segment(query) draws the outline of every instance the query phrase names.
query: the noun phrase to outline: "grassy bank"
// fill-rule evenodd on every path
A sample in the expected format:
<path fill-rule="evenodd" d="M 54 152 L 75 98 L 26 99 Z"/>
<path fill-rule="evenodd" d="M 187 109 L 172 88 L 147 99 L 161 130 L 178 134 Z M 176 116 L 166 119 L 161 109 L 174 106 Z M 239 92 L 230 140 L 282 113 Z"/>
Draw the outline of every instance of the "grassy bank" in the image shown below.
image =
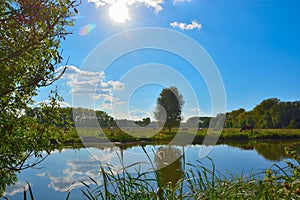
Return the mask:
<path fill-rule="evenodd" d="M 174 128 L 171 133 L 165 130 L 158 131 L 158 130 L 151 128 L 139 129 L 135 130 L 129 129 L 131 130 L 114 129 L 113 131 L 109 129 L 89 128 L 80 128 L 78 129 L 69 130 L 66 134 L 62 135 L 59 139 L 63 144 L 67 145 L 82 144 L 83 141 L 86 144 L 96 143 L 117 142 L 138 142 L 142 141 L 149 142 L 170 142 L 178 132 L 183 139 L 186 136 L 194 136 L 194 143 L 201 143 L 207 134 L 207 129 L 197 130 L 190 129 L 180 130 Z M 272 139 L 285 140 L 296 139 L 300 139 L 300 129 L 256 129 L 252 132 L 248 131 L 240 132 L 240 130 L 232 128 L 230 129 L 227 128 L 222 130 L 222 132 L 219 138 L 219 141 L 236 140 L 249 140 Z M 210 136 L 213 137 L 218 136 L 213 130 Z"/>

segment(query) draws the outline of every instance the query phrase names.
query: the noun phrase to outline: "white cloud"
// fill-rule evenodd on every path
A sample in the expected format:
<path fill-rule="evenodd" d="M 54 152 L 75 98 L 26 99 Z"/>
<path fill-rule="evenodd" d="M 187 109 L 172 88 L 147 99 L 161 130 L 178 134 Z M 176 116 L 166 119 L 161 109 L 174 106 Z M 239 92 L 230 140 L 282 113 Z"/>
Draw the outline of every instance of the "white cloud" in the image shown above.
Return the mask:
<path fill-rule="evenodd" d="M 123 90 L 125 88 L 123 83 L 122 83 L 118 81 L 108 81 L 108 84 L 112 86 L 114 90 Z"/>
<path fill-rule="evenodd" d="M 105 78 L 105 74 L 103 71 L 99 72 L 93 72 L 89 71 L 81 70 L 74 66 L 67 66 L 67 68 L 65 72 L 62 77 L 70 80 L 66 84 L 71 87 L 71 94 L 77 94 L 80 92 L 84 92 L 84 94 L 90 94 L 95 92 L 95 89 L 97 85 L 98 84 L 103 87 L 108 87 L 108 84 L 103 81 Z M 64 67 L 65 66 L 61 67 L 57 70 L 58 73 L 62 71 Z"/>
<path fill-rule="evenodd" d="M 189 119 L 191 117 L 199 116 L 204 117 L 208 117 L 212 115 L 209 113 L 204 112 L 201 108 L 195 107 L 189 109 L 183 113 L 184 117 L 184 119 L 185 121 Z"/>
<path fill-rule="evenodd" d="M 101 105 L 102 108 L 109 110 L 113 109 L 115 106 L 122 105 L 126 104 L 126 102 L 122 101 L 121 102 L 119 98 L 118 98 L 105 95 L 105 96 L 103 95 L 104 100 L 102 104 Z"/>
<path fill-rule="evenodd" d="M 191 0 L 174 0 L 173 3 L 175 6 L 177 3 L 190 2 L 191 2 Z"/>
<path fill-rule="evenodd" d="M 142 119 L 144 117 L 150 117 L 150 113 L 146 111 L 142 110 L 135 109 L 135 110 L 130 111 L 130 115 L 134 117 L 136 117 L 140 119 Z"/>
<path fill-rule="evenodd" d="M 117 91 L 124 90 L 125 85 L 119 81 L 115 81 L 111 80 L 106 81 L 105 73 L 103 71 L 99 72 L 86 71 L 79 69 L 75 66 L 68 66 L 62 78 L 67 80 L 66 85 L 70 87 L 70 94 L 77 95 L 85 95 L 93 99 L 101 99 L 104 101 L 103 108 L 111 108 L 111 104 L 119 105 L 125 103 L 116 98 L 113 97 L 113 90 Z M 62 71 L 64 67 L 57 69 L 58 73 Z M 110 103 L 107 102 L 110 101 Z"/>
<path fill-rule="evenodd" d="M 56 191 L 65 192 L 70 191 L 76 188 L 82 187 L 83 185 L 81 181 L 86 183 L 88 185 L 92 184 L 92 181 L 87 177 L 92 177 L 94 178 L 99 176 L 99 165 L 100 167 L 99 161 L 92 159 L 88 159 L 90 160 L 75 160 L 67 161 L 66 163 L 68 167 L 64 170 L 63 171 L 64 176 L 53 176 L 49 173 L 48 175 L 50 182 L 48 186 L 52 188 Z"/>
<path fill-rule="evenodd" d="M 4 196 L 13 196 L 18 193 L 23 193 L 25 189 L 26 191 L 28 188 L 28 184 L 22 182 L 18 182 L 13 185 L 7 186 L 6 190 L 4 194 Z M 32 187 L 32 184 L 31 185 Z"/>
<path fill-rule="evenodd" d="M 186 30 L 201 29 L 202 27 L 202 25 L 196 21 L 194 19 L 191 24 L 189 24 L 181 22 L 173 22 L 169 24 L 174 28 L 180 28 L 182 30 Z"/>
<path fill-rule="evenodd" d="M 164 2 L 164 0 L 121 0 L 122 2 L 123 3 L 129 6 L 132 6 L 136 4 L 141 4 L 149 8 L 151 8 L 155 10 L 155 12 L 159 12 L 159 11 L 163 10 L 162 5 Z M 88 0 L 88 2 L 93 3 L 95 4 L 97 8 L 100 7 L 102 7 L 108 5 L 112 5 L 120 1 L 118 0 Z"/>
<path fill-rule="evenodd" d="M 96 77 L 100 76 L 101 78 L 105 78 L 105 73 L 103 71 L 99 72 L 97 72 L 85 71 L 77 68 L 76 66 L 69 65 L 68 64 L 67 69 L 64 74 L 64 77 L 68 77 L 80 75 L 80 77 L 85 77 L 90 78 L 91 76 L 95 77 L 96 75 Z M 66 66 L 60 66 L 62 67 L 58 68 L 57 72 L 61 72 L 64 68 Z"/>
<path fill-rule="evenodd" d="M 87 0 L 88 1 L 86 2 L 95 3 L 96 7 L 105 6 L 105 3 L 101 2 L 103 1 L 97 0 Z"/>
<path fill-rule="evenodd" d="M 196 107 L 192 108 L 190 108 L 189 111 L 193 113 L 201 113 L 202 112 L 200 108 Z"/>
<path fill-rule="evenodd" d="M 53 175 L 49 172 L 45 174 L 45 178 L 49 178 L 50 182 L 48 185 L 49 188 L 53 188 L 56 191 L 63 192 L 67 192 L 77 188 L 83 187 L 82 181 L 87 185 L 95 184 L 89 177 L 93 178 L 99 186 L 101 184 L 100 173 L 99 171 L 101 162 L 109 164 L 112 159 L 117 159 L 117 153 L 113 150 L 108 148 L 104 150 L 94 149 L 89 149 L 91 156 L 86 157 L 83 159 L 77 159 L 66 161 L 66 168 L 62 172 L 62 174 L 58 175 Z M 111 168 L 113 173 L 116 174 L 119 172 L 112 167 Z"/>
<path fill-rule="evenodd" d="M 35 174 L 40 177 L 45 177 L 47 175 L 45 171 L 44 173 L 41 173 Z"/>
<path fill-rule="evenodd" d="M 56 101 L 57 104 L 61 106 L 59 107 L 69 107 L 70 105 L 70 104 L 64 101 Z M 37 103 L 36 105 L 38 105 L 42 103 L 48 105 L 52 102 L 48 99 Z"/>

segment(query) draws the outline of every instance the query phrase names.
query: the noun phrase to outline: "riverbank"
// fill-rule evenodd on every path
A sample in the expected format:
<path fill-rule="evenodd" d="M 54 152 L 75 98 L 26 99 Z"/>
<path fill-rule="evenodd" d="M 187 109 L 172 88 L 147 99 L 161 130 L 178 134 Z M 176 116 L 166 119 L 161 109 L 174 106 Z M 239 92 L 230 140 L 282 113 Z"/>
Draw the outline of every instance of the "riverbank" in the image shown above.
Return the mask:
<path fill-rule="evenodd" d="M 220 140 L 215 144 L 211 146 L 228 146 L 233 148 L 237 148 L 241 150 L 251 151 L 254 150 L 260 155 L 266 159 L 272 161 L 280 161 L 285 158 L 292 158 L 285 153 L 285 149 L 288 148 L 299 153 L 300 151 L 300 140 L 290 139 L 281 140 L 277 139 L 276 140 L 268 139 L 261 139 L 257 140 Z M 90 148 L 103 149 L 119 147 L 120 149 L 125 150 L 130 149 L 135 147 L 156 146 L 170 146 L 168 145 L 180 147 L 192 146 L 196 147 L 200 145 L 206 145 L 202 143 L 192 143 L 187 145 L 183 145 L 179 143 L 178 144 L 173 142 L 171 143 L 169 141 L 138 141 L 136 142 L 102 142 L 100 143 L 92 142 L 76 144 L 63 144 L 57 147 L 58 150 L 67 149 L 73 149 Z"/>
<path fill-rule="evenodd" d="M 168 142 L 172 141 L 175 137 L 177 137 L 176 141 L 180 141 L 184 143 L 184 138 L 193 138 L 193 141 L 188 143 L 202 143 L 207 134 L 208 129 L 195 130 L 193 129 L 187 129 L 183 130 L 173 129 L 171 133 L 164 130 L 162 130 L 157 133 L 156 134 L 157 130 L 148 128 L 150 129 L 129 130 L 129 134 L 119 128 L 112 131 L 108 129 L 92 128 L 81 128 L 77 129 L 70 130 L 63 135 L 58 139 L 61 143 L 65 145 L 93 144 L 117 142 L 125 143 L 156 142 Z M 212 131 L 208 136 L 214 138 L 218 138 L 218 141 L 228 141 L 232 140 L 237 141 L 260 140 L 266 140 L 270 139 L 275 140 L 300 140 L 300 129 L 256 129 L 252 132 L 250 131 L 246 131 L 240 132 L 240 129 L 234 128 L 225 128 L 220 135 L 218 131 Z"/>

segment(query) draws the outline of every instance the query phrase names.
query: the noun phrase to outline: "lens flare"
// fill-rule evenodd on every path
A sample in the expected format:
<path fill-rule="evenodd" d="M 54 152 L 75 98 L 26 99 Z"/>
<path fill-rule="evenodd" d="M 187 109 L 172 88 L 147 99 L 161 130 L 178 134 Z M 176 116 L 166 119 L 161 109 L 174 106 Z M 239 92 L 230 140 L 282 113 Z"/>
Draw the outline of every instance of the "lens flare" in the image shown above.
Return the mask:
<path fill-rule="evenodd" d="M 96 24 L 90 24 L 86 25 L 81 28 L 80 27 L 79 34 L 79 35 L 84 36 L 88 35 L 96 26 Z"/>

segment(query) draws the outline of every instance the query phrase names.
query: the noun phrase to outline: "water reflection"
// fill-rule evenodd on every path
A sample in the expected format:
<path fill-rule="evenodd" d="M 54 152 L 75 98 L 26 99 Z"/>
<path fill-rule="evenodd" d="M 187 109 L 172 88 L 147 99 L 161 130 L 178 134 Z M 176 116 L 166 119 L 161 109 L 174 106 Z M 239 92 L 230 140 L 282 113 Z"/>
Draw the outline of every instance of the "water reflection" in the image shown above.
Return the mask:
<path fill-rule="evenodd" d="M 166 146 L 168 147 L 160 147 L 155 155 L 154 161 L 157 169 L 157 173 L 160 179 L 162 186 L 170 185 L 170 186 L 174 187 L 177 182 L 181 179 L 183 174 L 182 167 L 182 152 L 178 149 L 174 147 L 170 146 Z"/>
<path fill-rule="evenodd" d="M 156 166 L 157 171 L 156 172 L 158 179 L 158 195 L 160 199 L 163 199 L 163 195 L 162 188 L 165 187 L 170 187 L 174 188 L 177 182 L 183 177 L 182 162 L 182 152 L 178 149 L 174 147 L 170 146 L 166 146 L 168 147 L 162 147 L 158 148 L 154 158 L 154 162 Z"/>
<path fill-rule="evenodd" d="M 61 176 L 53 175 L 50 173 L 46 174 L 50 180 L 50 184 L 47 186 L 52 188 L 56 191 L 65 192 L 73 190 L 75 188 L 81 187 L 82 185 L 81 181 L 82 181 L 89 185 L 93 182 L 87 177 L 98 177 L 99 175 L 100 165 L 99 161 L 92 159 L 94 158 L 90 158 L 87 160 L 71 160 L 66 162 L 67 166 L 63 171 L 63 175 Z"/>
<path fill-rule="evenodd" d="M 18 193 L 21 193 L 25 190 L 23 189 L 27 190 L 28 189 L 28 185 L 26 183 L 22 182 L 16 182 L 15 184 L 7 188 L 5 192 L 4 191 L 4 196 L 12 196 Z M 0 196 L 1 198 L 1 194 Z"/>
<path fill-rule="evenodd" d="M 255 150 L 258 154 L 262 156 L 266 159 L 272 161 L 280 161 L 286 158 L 289 158 L 287 154 L 285 152 L 285 148 L 288 147 L 292 149 L 296 150 L 300 148 L 300 141 L 288 141 L 266 140 L 263 140 L 259 141 L 229 141 L 223 142 L 221 143 L 226 144 L 230 146 L 237 147 L 244 150 Z"/>
<path fill-rule="evenodd" d="M 24 191 L 24 187 L 28 187 L 24 184 L 28 181 L 32 184 L 36 195 L 44 199 L 43 195 L 49 191 L 58 195 L 58 193 L 64 193 L 72 190 L 72 195 L 76 188 L 82 187 L 81 180 L 87 184 L 92 183 L 89 177 L 93 177 L 100 185 L 101 177 L 99 173 L 100 165 L 104 163 L 109 163 L 113 165 L 120 164 L 120 160 L 116 155 L 117 151 L 122 158 L 124 157 L 125 166 L 132 162 L 138 162 L 142 161 L 137 155 L 144 153 L 142 149 L 138 144 L 119 144 L 119 147 L 110 148 L 93 148 L 76 150 L 72 149 L 66 149 L 60 152 L 58 151 L 53 152 L 42 164 L 43 169 L 35 170 L 29 169 L 30 173 L 22 173 L 18 176 L 19 180 L 14 186 L 7 187 L 5 196 L 14 196 Z M 271 166 L 270 161 L 279 161 L 285 158 L 288 158 L 284 151 L 284 147 L 288 147 L 300 150 L 300 141 L 226 141 L 221 145 L 217 145 L 211 155 L 218 169 L 230 170 L 231 172 L 238 169 L 242 169 L 254 167 L 256 168 L 265 169 Z M 183 152 L 187 149 L 185 161 L 191 163 L 198 159 L 200 149 L 202 145 L 191 145 L 190 148 L 179 146 L 168 146 L 160 143 L 159 145 L 151 144 L 146 145 L 147 152 L 153 152 L 151 158 L 156 169 L 160 180 L 159 187 L 174 187 L 177 182 L 182 178 L 184 165 L 182 156 Z M 5 181 L 0 184 L 6 185 Z M 138 153 L 133 156 L 133 152 Z M 146 165 L 145 169 L 150 169 Z"/>

